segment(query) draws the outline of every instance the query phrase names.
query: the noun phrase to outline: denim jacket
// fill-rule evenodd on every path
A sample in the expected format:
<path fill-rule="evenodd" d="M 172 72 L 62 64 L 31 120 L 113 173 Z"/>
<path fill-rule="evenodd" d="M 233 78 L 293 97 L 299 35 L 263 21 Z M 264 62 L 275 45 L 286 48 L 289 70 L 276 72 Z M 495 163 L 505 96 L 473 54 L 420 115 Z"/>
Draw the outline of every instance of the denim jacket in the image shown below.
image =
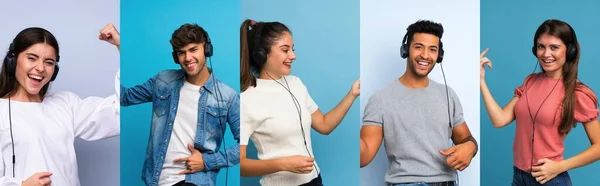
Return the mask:
<path fill-rule="evenodd" d="M 200 90 L 201 95 L 198 101 L 198 118 L 197 129 L 194 141 L 194 148 L 198 149 L 202 154 L 206 170 L 186 175 L 184 181 L 195 184 L 211 186 L 215 185 L 218 172 L 221 168 L 233 166 L 239 163 L 239 96 L 237 92 L 217 79 L 213 79 L 212 73 Z M 152 124 L 148 146 L 142 173 L 142 178 L 146 185 L 157 186 L 159 180 L 172 131 L 175 118 L 177 111 L 180 92 L 185 80 L 185 72 L 181 70 L 167 70 L 161 72 L 144 83 L 131 88 L 121 86 L 120 93 L 121 106 L 135 105 L 152 101 L 153 105 Z M 222 151 L 220 147 L 225 134 L 226 124 L 228 124 L 237 144 Z M 219 89 L 215 89 L 215 83 Z"/>

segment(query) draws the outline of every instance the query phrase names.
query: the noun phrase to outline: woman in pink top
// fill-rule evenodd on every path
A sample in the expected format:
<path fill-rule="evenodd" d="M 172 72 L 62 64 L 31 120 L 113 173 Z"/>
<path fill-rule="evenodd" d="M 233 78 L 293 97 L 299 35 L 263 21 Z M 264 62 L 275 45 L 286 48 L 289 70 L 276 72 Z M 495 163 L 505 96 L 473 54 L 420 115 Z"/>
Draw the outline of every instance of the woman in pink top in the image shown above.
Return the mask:
<path fill-rule="evenodd" d="M 521 86 L 515 89 L 515 96 L 503 109 L 498 105 L 491 94 L 485 81 L 485 64 L 492 68 L 492 63 L 485 55 L 487 49 L 480 55 L 480 88 L 489 115 L 493 125 L 498 128 L 506 126 L 515 119 L 517 124 L 513 150 L 514 166 L 513 186 L 528 185 L 572 185 L 567 171 L 582 166 L 592 163 L 600 159 L 600 123 L 598 119 L 597 97 L 592 90 L 577 79 L 580 50 L 576 35 L 571 26 L 564 22 L 557 20 L 546 20 L 537 30 L 534 37 L 532 51 L 537 58 L 543 72 L 530 74 Z M 573 157 L 567 159 L 563 159 L 565 137 L 576 123 L 582 123 L 592 145 L 584 151 Z"/>

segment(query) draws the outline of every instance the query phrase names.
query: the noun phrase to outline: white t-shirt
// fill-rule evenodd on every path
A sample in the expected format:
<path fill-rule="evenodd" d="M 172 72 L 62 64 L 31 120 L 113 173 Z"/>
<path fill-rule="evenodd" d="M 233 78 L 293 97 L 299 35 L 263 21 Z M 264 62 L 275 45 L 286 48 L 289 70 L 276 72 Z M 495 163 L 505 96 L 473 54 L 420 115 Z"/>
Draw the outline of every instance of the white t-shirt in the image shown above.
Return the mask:
<path fill-rule="evenodd" d="M 79 186 L 78 169 L 74 145 L 75 136 L 87 140 L 97 140 L 115 136 L 120 134 L 119 113 L 119 95 L 113 95 L 106 98 L 90 97 L 83 99 L 70 92 L 59 92 L 55 93 L 47 93 L 41 103 L 10 100 L 10 120 L 9 116 L 9 99 L 0 99 L 0 186 L 19 185 L 34 174 L 40 172 L 49 172 L 53 173 L 50 177 L 53 185 L 68 185 Z M 14 140 L 15 158 L 15 174 L 13 179 L 12 150 L 10 128 L 11 121 Z M 119 79 L 117 75 L 116 81 L 118 86 Z"/>
<path fill-rule="evenodd" d="M 184 84 L 181 89 L 178 103 L 178 107 L 173 126 L 173 128 L 165 157 L 165 159 L 159 180 L 159 185 L 164 186 L 171 186 L 181 181 L 185 180 L 185 174 L 179 175 L 178 173 L 186 169 L 186 163 L 182 162 L 175 163 L 172 161 L 179 158 L 183 158 L 191 156 L 191 151 L 187 148 L 187 144 L 194 145 L 194 139 L 197 130 L 198 112 L 198 104 L 200 97 L 200 90 L 201 86 L 194 85 L 184 80 Z"/>
<path fill-rule="evenodd" d="M 241 127 L 240 132 L 241 140 L 240 145 L 247 145 L 250 138 L 258 150 L 258 159 L 263 160 L 273 159 L 298 155 L 309 156 L 305 147 L 297 109 L 291 95 L 283 86 L 287 88 L 285 80 L 283 78 L 276 81 L 272 80 L 257 79 L 257 87 L 250 87 L 240 95 L 240 120 Z M 300 79 L 294 76 L 286 76 L 287 82 L 291 91 L 300 104 L 302 121 L 307 144 L 311 156 L 313 156 L 310 134 L 312 121 L 311 116 L 318 108 L 310 96 L 305 86 Z M 260 182 L 263 186 L 277 185 L 300 185 L 309 182 L 318 176 L 314 168 L 310 174 L 297 174 L 286 171 L 282 171 L 263 176 Z"/>

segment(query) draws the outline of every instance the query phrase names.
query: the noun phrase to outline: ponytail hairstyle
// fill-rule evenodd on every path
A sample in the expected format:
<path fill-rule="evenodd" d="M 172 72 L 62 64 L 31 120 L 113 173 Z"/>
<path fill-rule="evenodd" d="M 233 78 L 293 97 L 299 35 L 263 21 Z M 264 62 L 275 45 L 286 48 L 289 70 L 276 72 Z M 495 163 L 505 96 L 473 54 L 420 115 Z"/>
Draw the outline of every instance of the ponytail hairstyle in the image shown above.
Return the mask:
<path fill-rule="evenodd" d="M 240 30 L 240 73 L 241 91 L 243 92 L 251 86 L 256 88 L 256 79 L 258 75 L 262 70 L 267 59 L 267 55 L 271 52 L 271 46 L 285 33 L 291 33 L 287 26 L 279 22 L 257 22 L 253 20 L 247 19 L 242 23 Z"/>

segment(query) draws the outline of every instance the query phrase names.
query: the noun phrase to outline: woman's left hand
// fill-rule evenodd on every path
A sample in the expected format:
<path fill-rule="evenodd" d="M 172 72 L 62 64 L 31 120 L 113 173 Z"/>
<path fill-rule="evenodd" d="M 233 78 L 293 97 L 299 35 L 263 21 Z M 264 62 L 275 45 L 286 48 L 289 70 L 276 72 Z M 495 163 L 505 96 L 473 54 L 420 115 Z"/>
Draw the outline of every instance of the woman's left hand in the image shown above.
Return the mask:
<path fill-rule="evenodd" d="M 544 184 L 550 180 L 554 178 L 559 174 L 565 171 L 561 163 L 563 161 L 553 161 L 545 158 L 543 159 L 538 160 L 538 165 L 533 167 L 532 170 L 532 176 L 535 177 L 536 181 L 540 183 L 540 184 Z"/>
<path fill-rule="evenodd" d="M 352 96 L 356 97 L 360 96 L 360 79 L 359 79 L 357 80 L 353 83 L 353 84 L 351 88 L 350 93 Z"/>

